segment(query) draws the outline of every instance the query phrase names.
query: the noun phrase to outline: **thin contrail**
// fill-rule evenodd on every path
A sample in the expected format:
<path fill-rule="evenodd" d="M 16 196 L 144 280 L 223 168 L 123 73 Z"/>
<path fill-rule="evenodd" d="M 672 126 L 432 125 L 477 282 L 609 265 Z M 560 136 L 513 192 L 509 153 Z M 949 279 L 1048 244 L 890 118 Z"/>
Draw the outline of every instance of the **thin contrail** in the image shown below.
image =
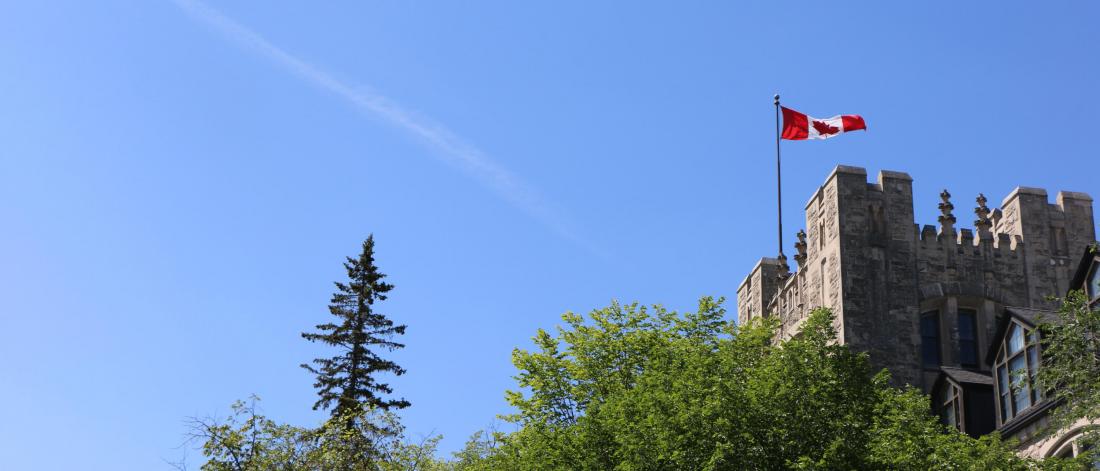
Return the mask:
<path fill-rule="evenodd" d="M 562 212 L 548 201 L 534 188 L 495 162 L 479 149 L 469 144 L 445 127 L 426 117 L 413 113 L 366 87 L 353 87 L 337 79 L 323 70 L 285 51 L 267 40 L 262 36 L 198 0 L 172 0 L 193 19 L 214 28 L 230 40 L 259 54 L 297 76 L 349 102 L 354 106 L 386 121 L 408 132 L 439 151 L 437 155 L 450 164 L 458 167 L 477 179 L 481 183 L 561 236 L 599 255 L 603 252 L 578 236 Z"/>

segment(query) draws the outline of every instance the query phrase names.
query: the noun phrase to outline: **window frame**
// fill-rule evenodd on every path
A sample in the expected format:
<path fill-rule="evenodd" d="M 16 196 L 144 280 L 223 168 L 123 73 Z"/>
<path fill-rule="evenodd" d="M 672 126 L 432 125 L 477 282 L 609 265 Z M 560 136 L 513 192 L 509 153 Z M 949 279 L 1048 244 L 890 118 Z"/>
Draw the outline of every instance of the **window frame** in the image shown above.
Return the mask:
<path fill-rule="evenodd" d="M 961 387 L 949 379 L 945 379 L 944 383 L 945 387 L 944 394 L 940 396 L 939 400 L 941 420 L 948 426 L 952 426 L 960 432 L 965 433 L 965 411 L 963 405 L 963 392 Z M 949 409 L 953 413 L 954 423 L 951 423 L 947 418 L 947 412 Z"/>
<path fill-rule="evenodd" d="M 1090 304 L 1092 304 L 1100 300 L 1100 283 L 1096 282 L 1100 280 L 1100 264 L 1095 263 L 1095 259 L 1085 279 L 1084 291 L 1088 299 Z M 1094 283 L 1098 284 L 1094 288 Z"/>
<path fill-rule="evenodd" d="M 1041 360 L 1040 342 L 1037 328 L 1012 318 L 1001 340 L 993 366 L 995 396 L 998 422 L 1002 424 L 1007 423 L 1025 411 L 1036 406 L 1044 399 L 1040 389 L 1036 387 L 1036 376 Z M 1018 328 L 1022 339 L 1022 345 L 1018 351 L 1009 351 L 1009 345 Z M 1026 387 L 1023 398 L 1027 399 L 1027 405 L 1020 408 L 1018 403 L 1019 393 Z M 1011 364 L 1018 359 L 1023 360 L 1023 367 L 1010 371 Z M 1023 370 L 1022 376 L 1017 372 Z"/>
<path fill-rule="evenodd" d="M 922 367 L 926 369 L 939 368 L 943 364 L 941 327 L 940 322 L 940 311 L 937 309 L 923 312 L 920 316 L 921 356 L 921 361 Z M 934 332 L 934 336 L 926 333 L 925 322 L 926 318 L 934 320 L 934 329 L 930 329 Z M 935 352 L 935 362 L 930 364 L 927 354 L 930 352 Z M 925 343 L 930 339 L 934 339 L 934 349 Z"/>
<path fill-rule="evenodd" d="M 965 368 L 978 368 L 981 363 L 978 334 L 978 320 L 979 310 L 971 308 L 958 308 L 956 317 L 958 336 L 958 360 L 960 365 Z M 970 338 L 964 340 L 962 333 L 962 329 L 964 313 L 969 319 Z M 973 362 L 964 362 L 964 350 L 969 352 L 972 356 Z M 969 342 L 969 348 L 964 347 L 964 342 Z"/>

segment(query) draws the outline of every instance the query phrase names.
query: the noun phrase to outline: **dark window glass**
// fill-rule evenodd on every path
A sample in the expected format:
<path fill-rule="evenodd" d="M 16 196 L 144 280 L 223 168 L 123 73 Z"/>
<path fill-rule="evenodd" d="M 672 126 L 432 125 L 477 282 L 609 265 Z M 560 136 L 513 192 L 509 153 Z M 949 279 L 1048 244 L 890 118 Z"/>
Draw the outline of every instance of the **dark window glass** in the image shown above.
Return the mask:
<path fill-rule="evenodd" d="M 1091 444 L 1080 444 L 1076 447 L 1077 449 L 1077 456 L 1089 453 L 1093 450 L 1094 446 Z M 1090 460 L 1091 464 L 1090 469 L 1096 470 L 1100 470 L 1100 456 L 1093 454 Z"/>
<path fill-rule="evenodd" d="M 921 319 L 922 351 L 922 358 L 924 366 L 940 366 L 940 360 L 939 328 L 938 311 L 933 311 L 922 314 Z"/>
<path fill-rule="evenodd" d="M 1036 384 L 1036 377 L 1040 362 L 1039 335 L 1035 329 L 1027 329 L 1021 324 L 1013 322 L 1004 339 L 1004 350 L 996 356 L 996 375 L 995 379 L 1000 406 L 1000 416 L 1002 424 L 1031 406 L 1037 404 L 1044 399 L 1040 389 Z"/>
<path fill-rule="evenodd" d="M 1087 286 L 1087 294 L 1090 299 L 1096 299 L 1100 294 L 1100 267 L 1094 265 L 1092 274 L 1090 274 Z"/>
<path fill-rule="evenodd" d="M 1013 358 L 1009 361 L 1009 373 L 1011 380 L 1015 410 L 1018 412 L 1030 407 L 1031 403 L 1029 384 L 1028 372 L 1024 355 L 1020 355 Z"/>
<path fill-rule="evenodd" d="M 952 427 L 958 428 L 955 412 L 954 403 L 948 403 L 945 409 L 945 418 L 946 424 Z"/>
<path fill-rule="evenodd" d="M 1041 392 L 1039 388 L 1034 386 L 1036 383 L 1036 378 L 1038 366 L 1038 353 L 1036 344 L 1033 344 L 1027 348 L 1028 353 L 1029 371 L 1028 373 L 1030 382 L 1033 386 L 1031 391 L 1032 397 L 1032 403 L 1038 403 L 1042 398 Z"/>
<path fill-rule="evenodd" d="M 1023 330 L 1018 324 L 1012 323 L 1008 337 L 1008 346 L 1007 350 L 1009 355 L 1012 355 L 1024 349 L 1024 339 Z"/>
<path fill-rule="evenodd" d="M 960 309 L 958 315 L 959 349 L 959 357 L 961 365 L 965 367 L 974 367 L 978 366 L 978 360 L 976 330 L 976 311 L 968 309 Z"/>
<path fill-rule="evenodd" d="M 944 423 L 960 431 L 965 431 L 962 421 L 963 417 L 962 404 L 962 391 L 952 383 L 946 383 L 940 398 L 942 405 L 942 410 L 941 417 Z"/>

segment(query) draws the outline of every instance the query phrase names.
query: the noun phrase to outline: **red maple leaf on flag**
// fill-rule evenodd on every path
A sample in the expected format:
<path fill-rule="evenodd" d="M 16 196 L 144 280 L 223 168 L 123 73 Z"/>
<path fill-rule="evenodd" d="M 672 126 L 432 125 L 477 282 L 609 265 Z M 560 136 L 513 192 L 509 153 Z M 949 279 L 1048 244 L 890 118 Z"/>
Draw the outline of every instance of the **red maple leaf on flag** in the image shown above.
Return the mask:
<path fill-rule="evenodd" d="M 837 127 L 831 126 L 825 122 L 821 121 L 813 121 L 812 123 L 815 130 L 821 135 L 828 135 L 837 133 L 839 130 Z"/>

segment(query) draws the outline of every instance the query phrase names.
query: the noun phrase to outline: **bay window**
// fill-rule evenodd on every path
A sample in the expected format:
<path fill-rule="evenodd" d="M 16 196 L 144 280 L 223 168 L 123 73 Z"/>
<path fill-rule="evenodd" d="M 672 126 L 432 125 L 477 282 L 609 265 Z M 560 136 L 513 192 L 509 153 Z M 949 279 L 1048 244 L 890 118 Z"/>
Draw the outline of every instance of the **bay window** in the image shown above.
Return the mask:
<path fill-rule="evenodd" d="M 1038 333 L 1032 328 L 1014 320 L 1010 324 L 995 363 L 995 378 L 1001 423 L 1005 423 L 1023 411 L 1036 404 L 1042 399 L 1041 394 L 1035 383 L 1038 366 Z"/>

